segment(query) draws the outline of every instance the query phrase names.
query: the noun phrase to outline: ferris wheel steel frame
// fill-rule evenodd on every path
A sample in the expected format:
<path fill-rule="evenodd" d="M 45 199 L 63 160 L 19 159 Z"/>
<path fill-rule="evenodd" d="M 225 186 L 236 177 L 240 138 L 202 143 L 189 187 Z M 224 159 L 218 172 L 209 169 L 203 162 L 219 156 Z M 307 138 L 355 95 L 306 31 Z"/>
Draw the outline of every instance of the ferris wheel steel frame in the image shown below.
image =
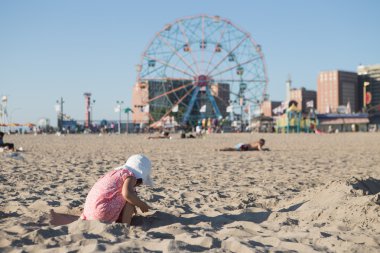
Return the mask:
<path fill-rule="evenodd" d="M 154 118 L 157 122 L 166 117 L 179 105 L 183 106 L 183 114 L 182 123 L 187 122 L 195 108 L 195 104 L 200 109 L 201 103 L 208 100 L 212 108 L 211 114 L 219 119 L 222 114 L 215 99 L 226 104 L 226 100 L 211 92 L 211 85 L 220 84 L 228 84 L 228 88 L 218 85 L 219 90 L 229 93 L 228 105 L 240 108 L 242 118 L 243 114 L 242 107 L 246 101 L 251 106 L 259 106 L 265 98 L 268 82 L 265 60 L 261 48 L 249 34 L 229 20 L 217 16 L 199 15 L 178 19 L 171 23 L 164 26 L 150 41 L 142 54 L 137 77 L 137 83 L 153 83 L 152 96 L 143 102 L 155 108 L 165 108 L 166 112 L 155 118 L 150 110 L 150 119 Z M 201 100 L 200 93 L 205 101 Z M 203 117 L 201 113 L 198 117 Z"/>

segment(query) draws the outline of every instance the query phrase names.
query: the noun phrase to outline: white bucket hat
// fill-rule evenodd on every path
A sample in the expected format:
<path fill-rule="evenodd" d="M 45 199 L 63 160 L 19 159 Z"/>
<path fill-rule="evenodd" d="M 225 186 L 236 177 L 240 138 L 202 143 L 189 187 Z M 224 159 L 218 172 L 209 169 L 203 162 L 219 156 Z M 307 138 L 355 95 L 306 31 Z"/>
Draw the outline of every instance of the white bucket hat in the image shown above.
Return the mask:
<path fill-rule="evenodd" d="M 151 161 L 145 155 L 141 154 L 137 154 L 130 157 L 129 157 L 127 161 L 123 167 L 125 167 L 128 169 L 132 172 L 133 172 L 137 179 L 141 178 L 143 180 L 143 184 L 150 186 L 153 186 L 153 181 L 150 174 L 151 174 Z"/>

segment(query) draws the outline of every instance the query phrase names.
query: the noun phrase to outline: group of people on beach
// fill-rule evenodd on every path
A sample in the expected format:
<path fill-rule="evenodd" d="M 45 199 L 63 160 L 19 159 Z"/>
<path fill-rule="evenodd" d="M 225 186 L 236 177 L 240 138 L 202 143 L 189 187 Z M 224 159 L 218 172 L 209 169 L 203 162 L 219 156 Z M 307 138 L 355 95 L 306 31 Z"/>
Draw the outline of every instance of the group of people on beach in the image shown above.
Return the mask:
<path fill-rule="evenodd" d="M 142 154 L 139 154 L 130 156 L 125 164 L 110 171 L 100 178 L 93 186 L 88 194 L 85 202 L 83 211 L 80 218 L 84 220 L 98 220 L 104 222 L 118 222 L 130 224 L 132 219 L 133 215 L 137 214 L 137 206 L 143 213 L 152 208 L 149 205 L 138 197 L 136 188 L 144 184 L 149 186 L 153 186 L 153 182 L 151 177 L 152 167 L 151 162 L 148 157 Z M 264 149 L 265 139 L 261 139 L 256 142 L 248 143 L 240 143 L 233 147 L 220 149 L 219 151 L 264 151 L 270 149 Z M 166 138 L 170 135 L 165 135 L 160 138 Z"/>

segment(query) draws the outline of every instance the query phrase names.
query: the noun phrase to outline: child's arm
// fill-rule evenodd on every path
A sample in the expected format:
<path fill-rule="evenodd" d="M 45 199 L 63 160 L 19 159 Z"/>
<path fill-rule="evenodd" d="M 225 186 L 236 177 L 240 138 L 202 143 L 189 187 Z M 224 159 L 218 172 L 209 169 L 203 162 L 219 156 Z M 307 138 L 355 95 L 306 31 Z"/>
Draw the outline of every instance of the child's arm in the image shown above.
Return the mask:
<path fill-rule="evenodd" d="M 136 178 L 132 177 L 128 177 L 124 182 L 122 190 L 122 194 L 125 200 L 133 205 L 138 206 L 141 210 L 142 212 L 146 212 L 150 209 L 149 205 L 148 205 L 139 198 L 134 190 L 134 186 L 136 185 Z"/>

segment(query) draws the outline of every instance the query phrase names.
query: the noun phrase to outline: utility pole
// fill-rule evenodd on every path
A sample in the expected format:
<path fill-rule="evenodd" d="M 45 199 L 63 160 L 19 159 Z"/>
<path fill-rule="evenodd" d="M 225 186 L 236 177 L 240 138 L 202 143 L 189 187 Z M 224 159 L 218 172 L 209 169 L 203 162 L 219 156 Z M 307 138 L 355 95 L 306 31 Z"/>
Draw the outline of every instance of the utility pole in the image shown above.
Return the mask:
<path fill-rule="evenodd" d="M 91 121 L 93 114 L 93 105 L 95 102 L 95 100 L 91 100 L 91 93 L 87 92 L 84 93 L 85 101 L 85 128 L 91 128 Z"/>

